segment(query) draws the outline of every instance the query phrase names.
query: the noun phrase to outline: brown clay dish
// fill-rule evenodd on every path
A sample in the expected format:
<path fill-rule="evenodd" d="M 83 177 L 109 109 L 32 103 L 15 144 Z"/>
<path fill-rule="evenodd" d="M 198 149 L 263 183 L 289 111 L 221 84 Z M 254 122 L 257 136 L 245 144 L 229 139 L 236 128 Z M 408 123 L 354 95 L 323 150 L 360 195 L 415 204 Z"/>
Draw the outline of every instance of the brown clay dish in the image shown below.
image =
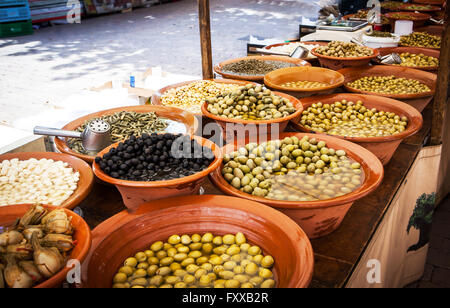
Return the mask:
<path fill-rule="evenodd" d="M 398 20 L 408 20 L 413 21 L 415 27 L 423 26 L 431 17 L 429 14 L 410 12 L 405 12 L 399 11 L 401 12 L 394 12 L 386 13 L 385 16 L 389 19 L 391 23 L 391 26 L 394 30 L 395 26 L 395 22 Z M 397 15 L 400 14 L 402 15 Z"/>
<path fill-rule="evenodd" d="M 305 95 L 319 94 L 325 92 L 331 91 L 343 85 L 345 79 L 343 75 L 335 71 L 323 68 L 313 67 L 296 67 L 292 68 L 286 68 L 277 70 L 265 75 L 264 82 L 268 87 L 299 98 Z M 295 81 L 311 81 L 324 83 L 329 85 L 318 88 L 305 89 L 288 87 L 282 86 L 287 82 L 292 82 Z"/>
<path fill-rule="evenodd" d="M 217 122 L 221 127 L 223 132 L 224 138 L 229 138 L 233 139 L 237 136 L 242 136 L 258 134 L 270 134 L 274 132 L 283 132 L 286 128 L 289 122 L 289 121 L 298 119 L 303 111 L 303 107 L 299 100 L 294 97 L 284 93 L 274 91 L 273 94 L 286 98 L 294 105 L 296 112 L 286 117 L 277 119 L 256 121 L 258 120 L 244 120 L 231 118 L 227 118 L 214 115 L 207 110 L 207 101 L 202 106 L 202 112 L 204 116 Z M 239 125 L 238 127 L 234 127 L 233 125 Z M 248 127 L 244 126 L 248 125 Z M 255 129 L 255 131 L 251 130 Z"/>
<path fill-rule="evenodd" d="M 161 201 L 155 201 L 144 204 L 132 215 L 125 211 L 114 216 L 97 227 L 93 232 L 93 245 L 89 256 L 83 266 L 85 280 L 83 285 L 92 288 L 110 288 L 114 274 L 126 258 L 140 250 L 147 249 L 150 243 L 157 241 L 163 241 L 173 234 L 202 234 L 208 232 L 219 235 L 241 232 L 245 235 L 250 243 L 260 246 L 266 252 L 272 255 L 275 260 L 274 272 L 278 288 L 307 288 L 312 278 L 314 259 L 311 245 L 306 235 L 299 226 L 288 217 L 277 211 L 256 202 L 224 196 L 206 196 L 191 196 L 172 198 Z"/>
<path fill-rule="evenodd" d="M 345 89 L 351 92 L 365 94 L 387 97 L 395 99 L 412 99 L 432 96 L 435 94 L 437 75 L 429 72 L 410 68 L 391 66 L 378 65 L 376 66 L 371 66 L 350 68 L 346 68 L 338 71 L 345 77 L 345 81 L 344 85 Z M 399 78 L 402 77 L 410 79 L 415 79 L 428 86 L 432 90 L 428 92 L 414 94 L 386 94 L 363 91 L 348 87 L 347 84 L 366 76 L 390 76 L 392 75 Z"/>
<path fill-rule="evenodd" d="M 297 59 L 286 56 L 269 56 L 251 56 L 233 59 L 222 62 L 215 66 L 214 69 L 215 72 L 225 78 L 242 80 L 255 81 L 263 81 L 264 75 L 255 76 L 237 75 L 225 73 L 222 70 L 223 66 L 236 62 L 243 60 L 250 60 L 252 59 L 266 61 L 274 61 L 285 62 L 293 64 L 296 66 L 311 66 L 310 63 L 301 59 Z"/>
<path fill-rule="evenodd" d="M 300 100 L 305 110 L 315 103 L 321 102 L 324 104 L 332 104 L 339 101 L 345 100 L 355 102 L 359 100 L 363 102 L 365 107 L 369 109 L 375 108 L 382 111 L 393 112 L 401 117 L 406 116 L 409 122 L 406 130 L 400 134 L 384 137 L 372 137 L 368 138 L 354 137 L 347 137 L 332 135 L 332 136 L 355 143 L 365 148 L 373 153 L 379 158 L 383 165 L 387 165 L 400 144 L 404 139 L 417 133 L 422 128 L 423 122 L 423 118 L 420 112 L 413 107 L 403 102 L 378 96 L 355 94 L 333 94 L 335 95 L 317 96 Z M 317 134 L 322 136 L 327 134 L 313 131 L 296 122 L 291 122 L 291 125 L 298 131 Z"/>
<path fill-rule="evenodd" d="M 78 260 L 81 264 L 85 259 L 91 246 L 91 234 L 90 229 L 86 222 L 77 214 L 67 209 L 64 209 L 67 215 L 72 218 L 71 222 L 74 228 L 73 240 L 77 242 L 76 246 L 72 250 L 67 260 Z M 5 226 L 13 224 L 17 218 L 22 217 L 30 208 L 31 204 L 24 204 L 20 205 L 13 205 L 0 207 L 0 226 Z M 71 268 L 66 267 L 52 277 L 37 285 L 33 288 L 59 288 L 66 279 L 67 275 Z M 50 211 L 59 207 L 43 205 Z"/>
<path fill-rule="evenodd" d="M 416 54 L 422 54 L 439 59 L 440 55 L 440 51 L 427 48 L 411 47 L 389 47 L 385 48 L 379 48 L 380 56 L 384 56 L 390 54 L 395 53 L 399 54 L 409 52 L 407 53 Z M 438 70 L 438 66 L 417 67 L 413 67 L 401 66 L 399 67 L 404 67 L 421 70 L 426 71 L 436 71 Z M 384 64 L 382 65 L 387 65 L 397 67 L 400 65 Z"/>
<path fill-rule="evenodd" d="M 348 156 L 360 164 L 364 170 L 365 180 L 361 187 L 349 194 L 337 198 L 325 200 L 306 202 L 294 202 L 274 200 L 254 196 L 240 191 L 229 184 L 223 177 L 221 172 L 221 168 L 215 170 L 210 176 L 211 180 L 220 190 L 226 194 L 265 204 L 278 210 L 290 217 L 305 231 L 309 238 L 316 238 L 324 236 L 336 230 L 340 225 L 343 219 L 353 202 L 369 194 L 373 191 L 381 184 L 384 174 L 383 166 L 379 159 L 369 151 L 358 145 L 344 140 L 326 135 L 320 135 L 301 133 L 282 133 L 274 137 L 260 136 L 255 136 L 242 140 L 237 140 L 234 144 L 229 144 L 223 148 L 223 154 L 227 154 L 237 150 L 240 147 L 251 142 L 256 142 L 281 139 L 288 137 L 296 136 L 300 139 L 306 136 L 325 141 L 329 147 L 336 149 L 342 149 L 346 151 Z"/>
<path fill-rule="evenodd" d="M 178 108 L 161 106 L 143 105 L 139 106 L 122 107 L 96 112 L 77 119 L 65 125 L 62 129 L 67 130 L 75 130 L 86 122 L 91 119 L 124 111 L 143 113 L 154 112 L 160 117 L 178 122 L 183 123 L 188 134 L 193 134 L 197 131 L 199 123 L 193 114 Z M 61 152 L 75 156 L 91 164 L 96 156 L 85 155 L 74 151 L 68 146 L 65 140 L 67 138 L 55 138 L 55 144 L 57 149 Z"/>
<path fill-rule="evenodd" d="M 426 4 L 437 5 L 442 6 L 445 2 L 447 0 L 414 0 L 411 2 L 418 4 Z"/>
<path fill-rule="evenodd" d="M 161 97 L 168 91 L 171 89 L 178 88 L 183 86 L 188 85 L 194 82 L 200 81 L 202 80 L 193 80 L 191 81 L 183 82 L 167 86 L 159 90 L 153 94 L 152 99 L 152 105 L 162 105 L 161 101 Z M 235 84 L 243 86 L 253 82 L 240 80 L 226 79 L 202 79 L 205 80 L 209 80 L 213 81 L 217 83 L 231 84 Z M 196 116 L 202 116 L 202 112 L 197 114 L 193 114 Z"/>
<path fill-rule="evenodd" d="M 215 156 L 213 163 L 206 169 L 193 175 L 177 179 L 165 181 L 142 182 L 138 181 L 129 181 L 113 178 L 104 173 L 95 161 L 93 163 L 93 170 L 95 175 L 104 182 L 115 185 L 121 194 L 126 207 L 131 210 L 136 210 L 142 204 L 151 201 L 176 196 L 197 194 L 207 175 L 219 167 L 223 159 L 220 148 L 214 143 L 206 139 L 196 136 L 191 136 L 191 138 L 196 140 L 201 145 L 211 149 Z M 102 157 L 112 148 L 116 148 L 120 143 L 116 143 L 100 152 L 98 156 Z"/>
<path fill-rule="evenodd" d="M 77 184 L 77 188 L 74 192 L 59 208 L 73 209 L 87 197 L 93 186 L 94 176 L 91 167 L 84 161 L 76 157 L 70 155 L 50 152 L 21 152 L 19 153 L 13 153 L 0 155 L 0 162 L 16 158 L 22 161 L 34 158 L 38 160 L 43 159 L 52 159 L 55 161 L 61 161 L 66 162 L 75 170 L 79 172 L 80 176 Z"/>
<path fill-rule="evenodd" d="M 373 55 L 369 56 L 361 57 L 336 57 L 326 56 L 316 53 L 316 47 L 310 52 L 318 58 L 321 65 L 326 68 L 334 70 L 338 70 L 343 68 L 348 67 L 362 66 L 368 64 L 372 59 L 376 58 L 379 54 L 378 50 L 373 48 L 365 47 L 373 51 Z"/>
<path fill-rule="evenodd" d="M 438 6 L 429 5 L 432 3 L 429 1 L 428 0 L 426 4 L 413 3 L 405 4 L 401 6 L 400 7 L 401 10 L 407 11 L 411 11 L 416 12 L 414 11 L 423 12 L 436 12 L 441 10 L 442 9 Z M 416 5 L 426 5 L 430 7 L 426 8 L 419 8 L 421 9 L 411 8 L 411 7 Z"/>
<path fill-rule="evenodd" d="M 444 30 L 444 27 L 441 25 L 427 25 L 429 26 L 419 27 L 413 30 L 416 32 L 423 32 L 442 38 Z M 439 51 L 441 49 L 439 48 L 435 48 Z M 426 48 L 429 49 L 431 48 Z"/>

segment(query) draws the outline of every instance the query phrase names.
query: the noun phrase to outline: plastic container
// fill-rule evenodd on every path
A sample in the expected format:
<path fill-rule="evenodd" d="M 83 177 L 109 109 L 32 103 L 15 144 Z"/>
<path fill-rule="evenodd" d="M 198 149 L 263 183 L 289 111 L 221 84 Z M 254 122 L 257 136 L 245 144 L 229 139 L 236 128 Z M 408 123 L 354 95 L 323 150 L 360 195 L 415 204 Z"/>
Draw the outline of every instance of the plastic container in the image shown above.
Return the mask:
<path fill-rule="evenodd" d="M 0 23 L 0 37 L 10 37 L 28 35 L 33 34 L 33 31 L 31 19 L 27 21 L 21 22 Z"/>
<path fill-rule="evenodd" d="M 308 109 L 312 104 L 320 102 L 324 104 L 332 104 L 339 101 L 345 100 L 354 102 L 361 100 L 367 109 L 375 108 L 382 111 L 393 112 L 401 117 L 406 116 L 409 122 L 407 129 L 403 132 L 396 135 L 384 137 L 372 137 L 368 138 L 333 136 L 342 139 L 355 143 L 367 149 L 377 156 L 384 165 L 387 165 L 400 144 L 404 139 L 417 133 L 422 128 L 423 122 L 423 118 L 420 112 L 413 107 L 403 102 L 378 96 L 355 94 L 349 94 L 339 94 L 323 96 L 319 96 L 303 99 L 301 101 L 305 109 Z M 323 135 L 327 134 L 311 131 L 297 122 L 291 122 L 291 125 L 298 131 Z"/>
<path fill-rule="evenodd" d="M 397 47 L 400 41 L 400 36 L 396 36 L 391 38 L 369 36 L 365 34 L 363 34 L 362 39 L 363 44 L 371 48 L 395 47 Z"/>
<path fill-rule="evenodd" d="M 282 139 L 289 137 L 296 136 L 300 139 L 306 136 L 325 141 L 330 148 L 346 150 L 348 156 L 361 164 L 365 175 L 365 181 L 361 187 L 349 194 L 333 199 L 305 202 L 296 202 L 273 200 L 254 196 L 240 191 L 232 186 L 223 178 L 221 170 L 223 166 L 215 171 L 210 175 L 211 180 L 220 190 L 226 194 L 265 204 L 274 208 L 285 214 L 298 223 L 306 233 L 310 239 L 322 237 L 333 232 L 339 227 L 347 212 L 355 201 L 371 193 L 381 184 L 384 174 L 383 166 L 379 159 L 372 153 L 366 149 L 356 144 L 332 136 L 301 133 L 283 133 L 279 136 L 275 137 L 264 138 L 264 141 Z M 237 150 L 239 145 L 247 144 L 249 142 L 260 142 L 252 137 L 251 139 L 239 140 L 233 144 L 229 144 L 223 148 L 223 153 L 226 154 Z"/>
<path fill-rule="evenodd" d="M 405 35 L 409 35 L 414 32 L 413 31 L 414 26 L 414 22 L 409 20 L 397 20 L 396 19 L 394 29 L 395 27 L 395 34 L 401 36 Z M 391 47 L 389 46 L 383 46 L 386 47 Z"/>
<path fill-rule="evenodd" d="M 0 162 L 16 158 L 22 161 L 34 158 L 38 160 L 45 158 L 46 159 L 52 159 L 56 161 L 61 161 L 66 162 L 76 171 L 80 172 L 80 177 L 77 184 L 77 188 L 71 196 L 59 207 L 62 208 L 73 209 L 85 199 L 89 194 L 93 186 L 94 176 L 91 167 L 84 161 L 76 157 L 70 155 L 50 152 L 21 152 L 17 153 L 12 153 L 0 155 Z"/>
<path fill-rule="evenodd" d="M 151 201 L 177 196 L 191 195 L 198 194 L 202 184 L 205 180 L 207 175 L 219 167 L 223 159 L 220 148 L 212 142 L 203 138 L 195 136 L 190 136 L 200 144 L 211 149 L 216 158 L 208 168 L 193 175 L 171 180 L 165 181 L 142 182 L 138 181 L 129 181 L 113 178 L 104 173 L 95 161 L 93 163 L 93 170 L 95 175 L 104 182 L 115 185 L 121 194 L 125 205 L 130 211 L 134 211 L 142 204 Z M 104 154 L 108 153 L 111 148 L 116 148 L 119 143 L 116 143 L 105 149 L 97 155 L 102 158 Z"/>
<path fill-rule="evenodd" d="M 79 216 L 75 213 L 67 209 L 64 209 L 67 215 L 72 218 L 71 222 L 74 228 L 73 240 L 77 242 L 76 246 L 75 246 L 67 257 L 67 260 L 78 260 L 81 264 L 85 259 L 91 246 L 91 234 L 90 229 L 86 222 Z M 10 225 L 14 223 L 16 219 L 22 217 L 30 208 L 31 204 L 20 205 L 15 205 L 0 207 L 0 226 Z M 35 286 L 34 288 L 59 288 L 66 279 L 67 275 L 71 268 L 65 266 L 62 270 L 52 277 Z M 50 211 L 58 208 L 45 205 L 43 206 Z"/>
<path fill-rule="evenodd" d="M 147 249 L 150 244 L 156 241 L 167 241 L 168 237 L 174 234 L 202 234 L 209 232 L 219 235 L 241 232 L 246 236 L 248 242 L 260 246 L 264 253 L 272 255 L 275 261 L 274 268 L 274 274 L 278 288 L 307 288 L 312 278 L 314 263 L 314 259 L 312 247 L 306 235 L 296 223 L 283 214 L 260 203 L 224 196 L 210 196 L 206 195 L 173 198 L 143 204 L 136 213 L 130 214 L 125 211 L 114 216 L 101 224 L 92 231 L 93 242 L 90 254 L 83 265 L 83 286 L 91 288 L 111 288 L 114 275 L 125 259 L 139 251 Z"/>
<path fill-rule="evenodd" d="M 0 21 L 1 23 L 5 23 L 19 21 L 26 21 L 31 19 L 30 10 L 28 4 L 16 6 L 8 7 L 4 7 L 0 6 Z"/>
<path fill-rule="evenodd" d="M 143 106 L 138 106 L 122 107 L 101 111 L 84 116 L 69 123 L 62 128 L 64 130 L 75 130 L 86 122 L 91 119 L 124 111 L 130 111 L 141 113 L 155 112 L 160 117 L 181 123 L 185 126 L 186 133 L 192 135 L 198 130 L 198 122 L 194 115 L 186 111 L 177 108 L 160 106 L 145 105 Z M 84 160 L 90 164 L 95 160 L 95 156 L 84 155 L 74 151 L 67 145 L 66 138 L 55 138 L 54 140 L 56 147 L 60 152 L 72 155 Z"/>

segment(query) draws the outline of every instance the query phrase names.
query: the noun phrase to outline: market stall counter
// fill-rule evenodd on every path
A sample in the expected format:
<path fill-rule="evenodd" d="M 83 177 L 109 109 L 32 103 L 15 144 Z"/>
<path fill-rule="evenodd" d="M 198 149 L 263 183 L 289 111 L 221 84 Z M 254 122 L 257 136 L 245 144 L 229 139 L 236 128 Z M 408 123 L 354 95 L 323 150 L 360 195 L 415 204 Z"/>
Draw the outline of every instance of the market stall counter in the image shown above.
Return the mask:
<path fill-rule="evenodd" d="M 382 184 L 374 193 L 355 202 L 340 226 L 335 232 L 321 238 L 311 240 L 314 253 L 315 264 L 314 273 L 310 287 L 316 288 L 335 287 L 354 287 L 354 281 L 365 280 L 370 269 L 366 264 L 362 264 L 367 258 L 364 253 L 380 239 L 376 236 L 383 229 L 387 228 L 383 222 L 389 218 L 389 213 L 392 209 L 394 201 L 398 199 L 400 190 L 405 184 L 405 180 L 417 157 L 428 139 L 431 127 L 431 107 L 424 110 L 424 125 L 419 133 L 407 139 L 402 143 L 385 169 L 385 176 Z M 96 183 L 92 192 L 79 206 L 83 213 L 84 218 L 92 229 L 107 219 L 126 209 L 123 203 L 120 193 L 112 186 Z M 203 184 L 204 194 L 217 195 L 223 195 L 209 180 Z M 383 264 L 387 269 L 391 266 L 396 266 L 394 259 L 392 264 Z M 376 287 L 377 283 L 369 285 Z"/>

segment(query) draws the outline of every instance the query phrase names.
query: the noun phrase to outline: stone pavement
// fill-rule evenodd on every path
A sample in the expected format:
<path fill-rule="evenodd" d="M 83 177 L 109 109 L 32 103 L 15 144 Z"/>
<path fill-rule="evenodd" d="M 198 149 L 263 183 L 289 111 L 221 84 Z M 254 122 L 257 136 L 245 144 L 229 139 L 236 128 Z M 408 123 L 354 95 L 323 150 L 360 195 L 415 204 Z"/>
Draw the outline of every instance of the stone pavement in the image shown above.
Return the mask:
<path fill-rule="evenodd" d="M 0 39 L 0 113 L 6 110 L 8 114 L 1 117 L 0 121 L 7 125 L 17 117 L 37 113 L 52 106 L 43 106 L 44 102 L 54 103 L 82 89 L 102 84 L 106 81 L 122 77 L 131 72 L 142 72 L 151 67 L 161 65 L 164 71 L 175 73 L 201 76 L 201 62 L 198 23 L 197 0 L 183 0 L 134 10 L 130 13 L 106 15 L 83 19 L 80 24 L 61 25 L 43 28 L 35 31 L 34 35 L 4 39 Z M 269 0 L 211 0 L 211 13 L 213 56 L 215 63 L 231 58 L 246 55 L 246 39 L 252 34 L 267 38 L 277 37 L 283 39 L 297 37 L 300 16 L 315 16 L 318 8 L 314 1 L 308 0 L 275 1 Z"/>
<path fill-rule="evenodd" d="M 418 281 L 407 286 L 409 288 L 450 288 L 450 196 L 448 196 L 438 207 L 433 219 L 430 246 L 424 276 Z"/>

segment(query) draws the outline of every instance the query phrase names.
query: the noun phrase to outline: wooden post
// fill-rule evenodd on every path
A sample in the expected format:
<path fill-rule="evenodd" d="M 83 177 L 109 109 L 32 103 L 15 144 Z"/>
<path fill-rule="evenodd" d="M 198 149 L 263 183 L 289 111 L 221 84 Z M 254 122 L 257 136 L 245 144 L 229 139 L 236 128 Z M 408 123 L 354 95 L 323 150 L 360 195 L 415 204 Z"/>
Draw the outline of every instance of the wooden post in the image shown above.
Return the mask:
<path fill-rule="evenodd" d="M 214 78 L 212 58 L 211 43 L 210 15 L 210 11 L 209 0 L 198 0 L 199 14 L 200 38 L 201 47 L 202 65 L 203 79 L 210 79 Z"/>
<path fill-rule="evenodd" d="M 440 58 L 435 98 L 434 99 L 433 113 L 431 137 L 431 145 L 440 145 L 443 141 L 443 134 L 445 125 L 446 109 L 447 111 L 448 92 L 450 77 L 450 31 L 449 26 L 450 18 L 449 20 L 450 3 L 448 3 L 446 7 L 445 19 L 445 23 L 440 52 Z M 446 141 L 450 143 L 450 140 Z"/>

